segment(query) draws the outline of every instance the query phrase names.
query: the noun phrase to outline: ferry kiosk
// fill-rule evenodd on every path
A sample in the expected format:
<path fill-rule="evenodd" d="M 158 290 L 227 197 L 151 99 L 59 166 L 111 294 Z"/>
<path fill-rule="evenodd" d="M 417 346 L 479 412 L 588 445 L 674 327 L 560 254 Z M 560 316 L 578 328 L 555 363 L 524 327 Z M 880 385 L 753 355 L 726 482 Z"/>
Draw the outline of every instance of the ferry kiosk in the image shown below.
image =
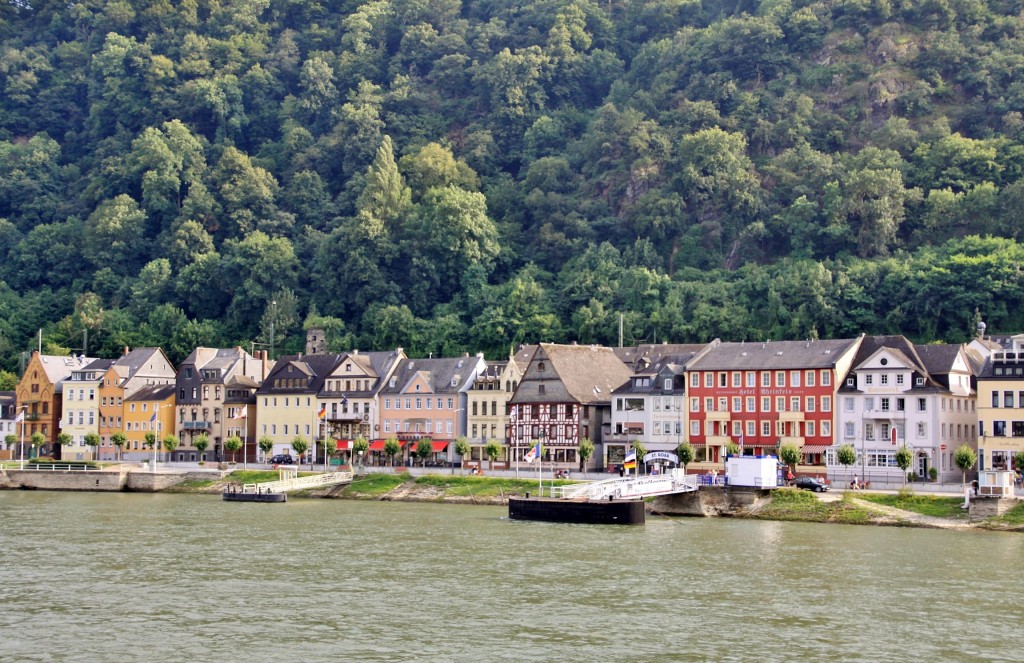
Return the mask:
<path fill-rule="evenodd" d="M 1014 489 L 1015 472 L 1006 470 L 983 470 L 978 473 L 978 480 L 977 494 L 969 501 L 969 513 L 972 518 L 983 518 L 1001 515 L 1015 506 L 1018 502 Z"/>

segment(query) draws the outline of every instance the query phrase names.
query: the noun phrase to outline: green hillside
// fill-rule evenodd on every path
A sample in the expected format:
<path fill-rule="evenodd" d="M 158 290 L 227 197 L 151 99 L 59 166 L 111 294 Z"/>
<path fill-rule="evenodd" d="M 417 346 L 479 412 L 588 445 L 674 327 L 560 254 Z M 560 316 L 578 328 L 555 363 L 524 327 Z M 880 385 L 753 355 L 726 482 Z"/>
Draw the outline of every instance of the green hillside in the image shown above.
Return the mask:
<path fill-rule="evenodd" d="M 301 349 L 304 324 L 326 327 L 334 349 L 404 347 L 411 356 L 469 351 L 501 357 L 515 342 L 618 342 L 621 315 L 625 342 L 772 339 L 902 332 L 918 341 L 966 339 L 979 312 L 993 331 L 1024 330 L 1021 229 L 1024 206 L 1024 24 L 1021 2 L 972 0 L 836 0 L 827 2 L 504 0 L 385 0 L 335 3 L 288 0 L 86 0 L 78 3 L 18 0 L 0 7 L 0 359 L 11 370 L 42 328 L 46 347 L 115 357 L 124 346 L 161 345 L 176 362 L 197 345 L 270 344 L 278 351 Z"/>

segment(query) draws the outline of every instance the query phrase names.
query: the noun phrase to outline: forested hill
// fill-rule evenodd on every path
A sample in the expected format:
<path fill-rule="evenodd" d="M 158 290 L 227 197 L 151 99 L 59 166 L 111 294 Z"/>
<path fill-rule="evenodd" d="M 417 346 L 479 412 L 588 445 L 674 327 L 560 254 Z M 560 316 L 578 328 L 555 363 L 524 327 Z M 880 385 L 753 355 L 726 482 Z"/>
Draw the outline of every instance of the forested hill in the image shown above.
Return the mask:
<path fill-rule="evenodd" d="M 4 0 L 0 10 L 0 355 L 11 369 L 42 327 L 47 350 L 86 348 L 90 356 L 117 356 L 123 346 L 162 345 L 176 362 L 197 345 L 267 343 L 273 325 L 278 351 L 301 349 L 304 324 L 328 328 L 335 348 L 404 348 L 411 355 L 482 351 L 499 358 L 518 342 L 618 342 L 620 314 L 626 342 L 805 338 L 900 332 L 920 341 L 969 338 L 978 310 L 993 331 L 1024 330 L 1021 229 L 1024 206 L 1024 22 L 1019 1 L 939 0 L 720 1 L 716 0 L 388 0 L 339 2 L 286 0 Z"/>

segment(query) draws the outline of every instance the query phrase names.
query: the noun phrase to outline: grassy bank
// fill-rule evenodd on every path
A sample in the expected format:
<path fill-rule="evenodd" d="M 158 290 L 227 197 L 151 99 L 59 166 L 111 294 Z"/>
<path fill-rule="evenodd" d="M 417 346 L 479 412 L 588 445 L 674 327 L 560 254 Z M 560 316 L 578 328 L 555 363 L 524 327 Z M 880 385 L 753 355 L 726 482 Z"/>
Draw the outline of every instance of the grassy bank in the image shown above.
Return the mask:
<path fill-rule="evenodd" d="M 862 500 L 926 516 L 941 518 L 966 519 L 966 515 L 961 507 L 964 502 L 963 497 L 945 497 L 917 494 L 911 489 L 902 489 L 896 494 L 862 493 L 856 497 Z"/>
<path fill-rule="evenodd" d="M 871 522 L 875 514 L 844 495 L 843 499 L 829 502 L 821 501 L 813 493 L 790 488 L 782 488 L 774 492 L 769 503 L 749 513 L 746 517 L 761 519 L 828 523 L 867 524 Z"/>

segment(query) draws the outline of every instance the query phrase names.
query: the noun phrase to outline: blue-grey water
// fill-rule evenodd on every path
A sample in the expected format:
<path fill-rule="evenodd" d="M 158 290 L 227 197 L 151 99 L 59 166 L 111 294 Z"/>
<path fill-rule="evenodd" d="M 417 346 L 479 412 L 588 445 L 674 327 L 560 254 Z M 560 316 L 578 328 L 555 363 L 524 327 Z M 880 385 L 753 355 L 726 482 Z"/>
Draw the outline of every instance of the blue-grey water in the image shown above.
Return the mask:
<path fill-rule="evenodd" d="M 706 519 L 649 519 L 645 526 L 587 526 L 508 521 L 505 509 L 493 507 L 295 499 L 286 504 L 225 504 L 216 496 L 65 493 L 0 491 L 0 548 L 4 561 L 0 592 L 0 661 L 238 661 L 246 663 L 293 661 L 1015 661 L 1024 660 L 1024 535 Z"/>

